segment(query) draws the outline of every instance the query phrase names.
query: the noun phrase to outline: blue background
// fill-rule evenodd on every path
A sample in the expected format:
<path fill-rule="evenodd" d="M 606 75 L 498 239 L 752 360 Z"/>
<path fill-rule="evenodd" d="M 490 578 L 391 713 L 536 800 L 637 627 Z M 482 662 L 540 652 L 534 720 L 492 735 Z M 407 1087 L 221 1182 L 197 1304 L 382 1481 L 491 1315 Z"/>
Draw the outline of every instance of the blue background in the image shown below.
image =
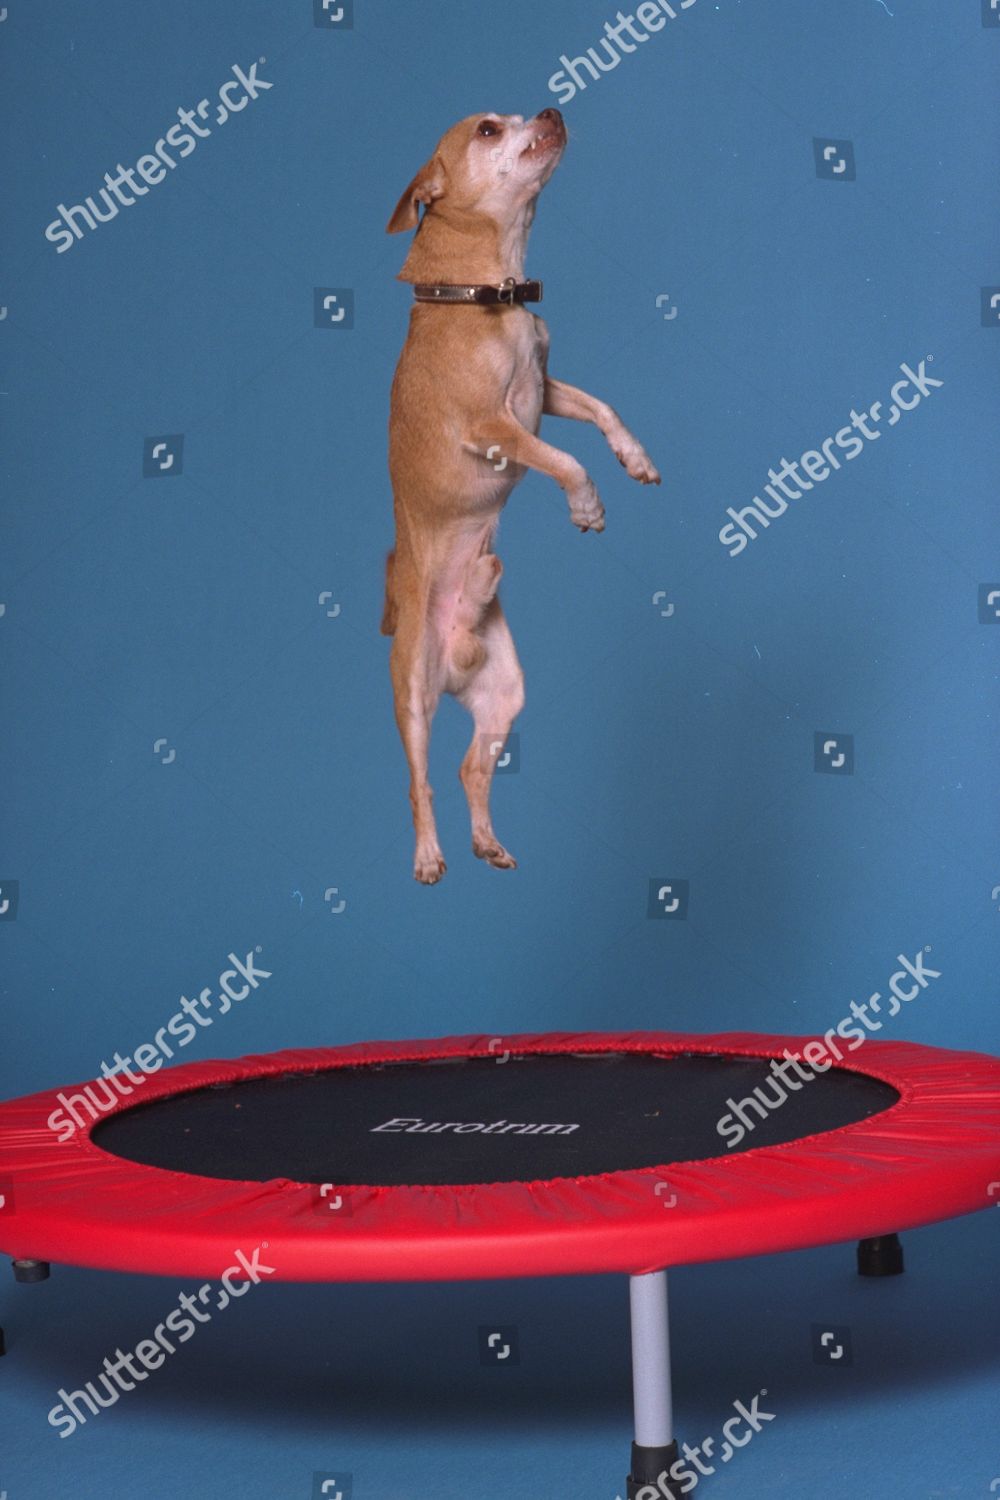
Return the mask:
<path fill-rule="evenodd" d="M 527 272 L 545 278 L 553 373 L 613 402 L 664 472 L 660 490 L 631 485 L 594 430 L 546 419 L 546 434 L 586 462 L 609 511 L 605 535 L 578 536 L 556 487 L 532 475 L 513 494 L 499 536 L 504 600 L 528 679 L 518 773 L 496 778 L 495 822 L 521 868 L 501 874 L 473 860 L 457 769 L 469 735 L 464 712 L 446 700 L 436 722 L 431 774 L 449 874 L 432 890 L 412 882 L 409 812 L 378 618 L 392 515 L 384 445 L 389 385 L 406 326 L 409 292 L 394 280 L 407 244 L 382 232 L 398 195 L 449 123 L 475 110 L 535 113 L 561 57 L 596 44 L 615 9 L 602 1 L 357 0 L 353 29 L 316 26 L 310 0 L 173 0 L 153 6 L 12 0 L 0 36 L 8 185 L 1 331 L 6 532 L 0 576 L 5 689 L 3 881 L 21 882 L 16 920 L 4 922 L 3 1097 L 92 1076 L 116 1048 L 129 1053 L 238 954 L 257 946 L 272 978 L 186 1051 L 185 1059 L 372 1038 L 567 1028 L 824 1031 L 926 944 L 942 976 L 891 1025 L 893 1037 L 998 1052 L 997 629 L 979 621 L 979 585 L 997 585 L 997 329 L 981 325 L 981 288 L 996 286 L 997 30 L 979 0 L 699 1 L 564 107 L 572 142 L 539 207 Z M 625 1286 L 616 1278 L 433 1287 L 275 1287 L 256 1292 L 143 1389 L 62 1443 L 44 1421 L 57 1389 L 90 1379 L 106 1353 L 144 1338 L 177 1296 L 174 1283 L 59 1269 L 43 1288 L 0 1286 L 11 1357 L 1 1363 L 0 1486 L 15 1500 L 71 1494 L 302 1496 L 326 1473 L 351 1473 L 355 1497 L 618 1494 L 629 1440 Z M 987 1495 L 1000 1466 L 996 1445 L 997 1213 L 908 1235 L 909 1275 L 885 1285 L 855 1279 L 850 1246 L 675 1273 L 675 1370 L 681 1435 L 696 1443 L 765 1386 L 779 1418 L 703 1489 L 714 1496 Z M 819 444 L 929 355 L 941 387 L 732 559 L 717 538 L 728 506 L 747 506 L 773 466 Z M 140 201 L 60 255 L 43 235 L 60 202 L 80 203 L 118 163 L 135 164 L 176 117 L 256 59 L 272 89 L 221 127 Z M 503 1372 L 478 1366 L 477 1327 L 495 1322 L 520 1328 L 521 1364 Z M 850 1325 L 855 1362 L 837 1370 L 812 1363 L 811 1324 Z M 314 288 L 353 289 L 353 327 L 314 327 Z M 853 775 L 816 773 L 818 731 L 854 736 Z M 856 180 L 817 177 L 814 139 L 853 142 Z M 648 918 L 650 880 L 690 883 L 684 920 Z M 143 478 L 147 440 L 183 435 L 182 472 Z"/>

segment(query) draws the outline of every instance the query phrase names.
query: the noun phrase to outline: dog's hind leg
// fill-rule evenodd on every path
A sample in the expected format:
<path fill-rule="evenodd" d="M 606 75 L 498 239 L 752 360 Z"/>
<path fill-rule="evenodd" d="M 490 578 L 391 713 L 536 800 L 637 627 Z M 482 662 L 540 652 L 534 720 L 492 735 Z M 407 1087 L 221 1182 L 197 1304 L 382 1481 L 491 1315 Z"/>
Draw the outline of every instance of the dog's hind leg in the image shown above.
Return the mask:
<path fill-rule="evenodd" d="M 382 634 L 391 636 L 395 633 L 398 615 L 395 593 L 395 551 L 390 551 L 387 556 L 385 567 L 385 590 L 383 614 L 380 629 Z"/>
<path fill-rule="evenodd" d="M 403 608 L 398 615 L 390 660 L 396 720 L 410 770 L 410 798 L 416 838 L 414 877 L 423 884 L 434 884 L 444 875 L 446 866 L 438 840 L 432 805 L 432 793 L 428 778 L 428 758 L 431 724 L 442 690 L 444 669 L 440 649 L 423 611 Z"/>
<path fill-rule="evenodd" d="M 523 676 L 510 631 L 498 600 L 494 597 L 487 605 L 478 632 L 484 653 L 480 663 L 456 695 L 473 717 L 474 725 L 472 740 L 461 767 L 460 775 L 470 808 L 473 852 L 494 867 L 502 869 L 515 868 L 517 863 L 498 840 L 493 829 L 489 808 L 492 777 L 512 724 L 524 703 Z"/>

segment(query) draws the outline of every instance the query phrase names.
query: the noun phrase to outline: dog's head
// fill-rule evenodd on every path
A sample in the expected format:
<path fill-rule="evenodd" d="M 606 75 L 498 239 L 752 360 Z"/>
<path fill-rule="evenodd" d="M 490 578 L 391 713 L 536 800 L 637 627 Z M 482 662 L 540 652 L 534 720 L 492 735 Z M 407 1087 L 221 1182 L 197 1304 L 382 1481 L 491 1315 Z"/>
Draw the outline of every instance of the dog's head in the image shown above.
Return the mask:
<path fill-rule="evenodd" d="M 535 199 L 561 158 L 568 137 L 561 113 L 550 106 L 528 120 L 518 115 L 480 114 L 467 117 L 452 127 L 442 138 L 428 162 L 419 171 L 403 193 L 386 229 L 390 234 L 417 227 L 421 203 L 430 211 L 440 202 L 443 209 L 483 215 L 503 225 L 512 221 L 521 209 Z"/>

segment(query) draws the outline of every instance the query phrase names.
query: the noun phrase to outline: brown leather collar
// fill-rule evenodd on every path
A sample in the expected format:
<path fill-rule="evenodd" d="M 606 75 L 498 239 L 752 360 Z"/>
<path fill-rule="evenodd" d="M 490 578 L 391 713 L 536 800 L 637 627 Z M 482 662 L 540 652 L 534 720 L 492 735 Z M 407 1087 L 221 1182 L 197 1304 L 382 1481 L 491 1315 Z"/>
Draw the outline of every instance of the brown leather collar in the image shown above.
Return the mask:
<path fill-rule="evenodd" d="M 508 278 L 498 285 L 480 284 L 415 284 L 414 289 L 415 300 L 419 302 L 484 305 L 511 305 L 542 301 L 543 283 L 536 280 L 517 282 L 512 278 Z"/>

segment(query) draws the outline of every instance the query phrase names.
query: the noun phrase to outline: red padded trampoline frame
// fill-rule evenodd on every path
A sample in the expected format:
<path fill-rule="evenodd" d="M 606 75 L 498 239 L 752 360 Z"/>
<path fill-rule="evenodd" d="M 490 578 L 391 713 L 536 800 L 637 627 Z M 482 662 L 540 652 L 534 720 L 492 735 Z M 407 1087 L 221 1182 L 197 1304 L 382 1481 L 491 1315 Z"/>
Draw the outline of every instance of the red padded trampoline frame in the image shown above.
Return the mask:
<path fill-rule="evenodd" d="M 871 1041 L 833 1065 L 883 1081 L 899 1092 L 899 1102 L 866 1120 L 790 1142 L 686 1163 L 540 1181 L 438 1186 L 350 1186 L 350 1215 L 319 1216 L 316 1186 L 286 1180 L 230 1182 L 136 1164 L 103 1151 L 91 1139 L 92 1128 L 123 1109 L 215 1084 L 349 1066 L 466 1057 L 497 1058 L 497 1038 L 481 1035 L 422 1041 L 377 1042 L 185 1064 L 152 1074 L 134 1093 L 62 1143 L 45 1122 L 77 1084 L 0 1104 L 0 1180 L 12 1190 L 13 1208 L 0 1209 L 0 1248 L 14 1258 L 174 1276 L 219 1278 L 235 1254 L 266 1244 L 270 1279 L 332 1281 L 442 1280 L 606 1272 L 640 1275 L 675 1265 L 720 1260 L 878 1236 L 997 1205 L 1000 1200 L 1000 1059 L 903 1042 Z M 722 1054 L 737 1057 L 800 1057 L 812 1038 L 729 1033 L 712 1035 L 632 1032 L 505 1036 L 502 1048 L 515 1055 L 575 1053 Z"/>

